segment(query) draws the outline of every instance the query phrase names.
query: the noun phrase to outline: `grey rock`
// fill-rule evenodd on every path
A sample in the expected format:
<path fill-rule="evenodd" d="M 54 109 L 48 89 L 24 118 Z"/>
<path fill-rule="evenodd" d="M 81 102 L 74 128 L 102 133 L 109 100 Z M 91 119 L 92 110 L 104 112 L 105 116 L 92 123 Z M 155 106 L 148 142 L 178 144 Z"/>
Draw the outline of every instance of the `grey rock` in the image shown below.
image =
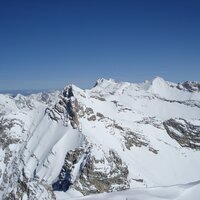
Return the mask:
<path fill-rule="evenodd" d="M 123 190 L 129 188 L 128 173 L 128 167 L 124 164 L 119 156 L 115 151 L 111 150 L 110 150 L 108 155 L 103 159 L 99 160 L 92 156 L 88 159 L 86 163 L 78 180 L 74 183 L 73 187 L 85 195 L 93 193 L 112 192 L 110 191 L 119 190 Z M 96 166 L 99 164 L 97 163 L 101 163 L 101 165 L 108 168 L 110 170 L 106 171 L 102 170 L 98 170 Z"/>
<path fill-rule="evenodd" d="M 164 122 L 163 123 L 165 128 L 170 137 L 171 137 L 177 141 L 182 147 L 187 147 L 193 149 L 200 150 L 200 126 L 194 125 L 190 123 L 183 119 L 170 119 Z"/>

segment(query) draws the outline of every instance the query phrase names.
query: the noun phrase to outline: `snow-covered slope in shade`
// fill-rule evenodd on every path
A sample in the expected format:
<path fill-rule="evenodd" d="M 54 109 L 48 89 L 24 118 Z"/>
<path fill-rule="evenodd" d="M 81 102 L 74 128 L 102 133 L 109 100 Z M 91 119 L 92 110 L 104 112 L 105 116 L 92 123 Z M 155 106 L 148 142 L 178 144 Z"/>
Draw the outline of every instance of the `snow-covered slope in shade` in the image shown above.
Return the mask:
<path fill-rule="evenodd" d="M 158 77 L 153 80 L 138 84 L 102 79 L 97 80 L 95 87 L 87 90 L 83 90 L 73 85 L 65 87 L 62 92 L 56 91 L 52 93 L 39 93 L 28 96 L 18 95 L 14 98 L 8 95 L 0 95 L 0 107 L 1 111 L 0 132 L 1 136 L 0 147 L 0 164 L 1 168 L 0 179 L 0 194 L 3 199 L 21 198 L 26 199 L 56 199 L 53 189 L 59 197 L 65 191 L 67 195 L 72 191 L 86 195 L 93 193 L 111 192 L 121 190 L 138 187 L 153 187 L 183 184 L 200 180 L 200 95 L 198 82 L 186 82 L 182 84 L 170 83 Z M 182 185 L 169 188 L 181 192 Z M 126 197 L 129 199 L 133 191 L 129 190 L 130 195 Z M 155 189 L 149 189 L 147 193 L 151 193 Z M 164 190 L 160 187 L 158 194 Z M 146 190 L 142 189 L 141 193 L 146 193 Z M 139 195 L 141 190 L 136 190 Z M 174 195 L 180 194 L 174 191 Z M 113 198 L 105 195 L 104 197 Z"/>

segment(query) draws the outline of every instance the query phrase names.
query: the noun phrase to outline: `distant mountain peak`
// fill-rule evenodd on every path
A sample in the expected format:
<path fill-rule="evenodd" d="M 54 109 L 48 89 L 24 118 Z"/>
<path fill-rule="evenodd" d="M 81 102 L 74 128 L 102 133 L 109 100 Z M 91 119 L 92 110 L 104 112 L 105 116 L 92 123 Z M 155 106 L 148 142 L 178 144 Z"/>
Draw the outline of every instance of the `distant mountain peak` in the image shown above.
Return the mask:
<path fill-rule="evenodd" d="M 162 83 L 167 81 L 163 80 L 165 79 L 159 76 L 156 76 L 152 81 L 152 83 Z"/>
<path fill-rule="evenodd" d="M 94 87 L 104 84 L 108 84 L 115 83 L 117 82 L 113 79 L 109 78 L 109 79 L 104 78 L 101 78 L 97 79 L 97 80 Z"/>

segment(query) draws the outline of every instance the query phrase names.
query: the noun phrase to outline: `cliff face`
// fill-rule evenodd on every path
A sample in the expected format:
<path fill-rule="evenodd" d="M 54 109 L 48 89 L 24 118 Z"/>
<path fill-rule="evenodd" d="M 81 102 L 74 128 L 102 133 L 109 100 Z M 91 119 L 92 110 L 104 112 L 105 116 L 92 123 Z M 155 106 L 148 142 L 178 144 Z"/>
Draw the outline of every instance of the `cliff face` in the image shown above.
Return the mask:
<path fill-rule="evenodd" d="M 0 191 L 1 199 L 56 199 L 55 192 L 64 191 L 78 191 L 84 195 L 122 190 L 135 187 L 150 187 L 162 185 L 171 185 L 195 181 L 200 179 L 199 171 L 200 163 L 200 114 L 200 94 L 198 89 L 198 83 L 188 82 L 181 84 L 176 84 L 165 81 L 158 77 L 153 80 L 138 84 L 124 82 L 118 83 L 112 80 L 99 79 L 93 89 L 83 90 L 73 85 L 66 87 L 60 92 L 34 94 L 29 96 L 18 95 L 14 97 L 7 95 L 0 95 Z"/>

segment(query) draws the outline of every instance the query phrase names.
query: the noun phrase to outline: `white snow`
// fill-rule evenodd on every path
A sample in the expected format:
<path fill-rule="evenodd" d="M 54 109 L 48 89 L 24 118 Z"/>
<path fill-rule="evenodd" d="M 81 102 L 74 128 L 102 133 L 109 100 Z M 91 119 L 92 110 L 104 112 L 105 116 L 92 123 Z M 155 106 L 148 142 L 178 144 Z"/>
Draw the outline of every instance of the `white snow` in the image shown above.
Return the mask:
<path fill-rule="evenodd" d="M 26 176 L 30 181 L 36 177 L 40 180 L 44 181 L 50 185 L 56 180 L 63 165 L 66 152 L 85 145 L 85 138 L 93 148 L 91 154 L 97 159 L 103 159 L 110 149 L 116 151 L 124 163 L 128 166 L 130 186 L 131 188 L 142 187 L 142 189 L 132 189 L 111 194 L 104 194 L 87 197 L 73 197 L 76 192 L 76 196 L 80 196 L 79 192 L 70 190 L 66 193 L 60 192 L 56 192 L 57 200 L 72 199 L 120 199 L 137 200 L 150 199 L 199 200 L 200 196 L 200 186 L 199 182 L 188 184 L 188 183 L 200 180 L 200 151 L 187 148 L 183 148 L 173 139 L 169 136 L 163 126 L 162 122 L 171 118 L 182 118 L 195 125 L 200 126 L 200 93 L 177 89 L 175 84 L 166 81 L 159 77 L 153 80 L 138 84 L 123 82 L 118 83 L 111 79 L 108 80 L 104 79 L 97 80 L 97 86 L 89 90 L 83 90 L 73 85 L 72 84 L 73 92 L 79 103 L 84 109 L 87 107 L 92 108 L 96 117 L 96 121 L 89 121 L 86 113 L 84 117 L 79 118 L 81 130 L 81 132 L 72 128 L 70 124 L 66 127 L 61 120 L 57 122 L 49 118 L 44 111 L 47 106 L 53 106 L 59 99 L 60 92 L 49 93 L 46 97 L 49 102 L 45 102 L 41 93 L 28 96 L 18 95 L 14 98 L 9 95 L 4 95 L 0 94 L 0 109 L 6 119 L 15 119 L 17 124 L 9 130 L 10 136 L 19 138 L 23 142 L 19 145 L 11 144 L 10 148 L 13 152 L 22 154 L 23 163 L 19 167 L 23 168 Z M 128 150 L 125 145 L 123 136 L 127 131 L 131 131 L 149 144 L 148 145 L 139 147 L 133 146 Z M 81 163 L 83 159 L 82 157 L 71 172 L 73 176 L 72 181 L 74 182 L 78 176 Z M 5 151 L 0 148 L 0 165 L 2 174 L 6 169 L 4 162 Z M 99 163 L 96 170 L 100 170 L 109 171 L 109 165 L 103 165 Z M 148 150 L 152 147 L 159 152 L 156 154 Z M 104 118 L 97 117 L 97 113 L 103 114 Z M 138 182 L 134 179 L 143 179 L 143 182 Z M 171 186 L 169 187 L 157 187 L 159 186 Z M 1 176 L 0 184 L 3 180 Z M 144 187 L 154 187 L 145 189 Z M 28 198 L 24 195 L 23 199 Z M 119 127 L 123 127 L 122 131 Z M 175 130 L 178 135 L 180 133 Z"/>
<path fill-rule="evenodd" d="M 117 192 L 99 194 L 82 197 L 83 196 L 77 196 L 81 194 L 73 193 L 72 190 L 70 195 L 60 192 L 56 192 L 56 199 L 59 200 L 105 200 L 103 199 L 112 200 L 199 200 L 200 196 L 200 181 L 196 181 L 198 182 L 189 183 L 184 185 L 177 185 L 165 187 L 160 187 L 140 189 L 133 189 Z"/>

